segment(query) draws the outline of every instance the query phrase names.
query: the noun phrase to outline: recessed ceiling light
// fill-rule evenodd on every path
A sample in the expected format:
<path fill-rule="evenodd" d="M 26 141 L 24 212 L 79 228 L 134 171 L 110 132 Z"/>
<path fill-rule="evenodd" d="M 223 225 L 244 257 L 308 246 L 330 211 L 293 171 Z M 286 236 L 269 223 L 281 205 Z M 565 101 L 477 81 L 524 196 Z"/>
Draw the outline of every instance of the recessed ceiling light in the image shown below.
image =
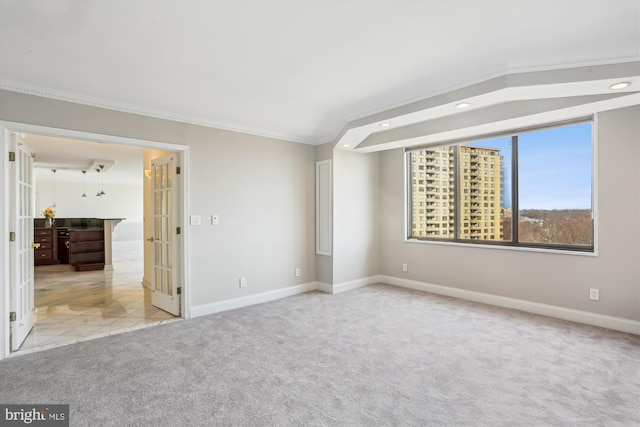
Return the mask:
<path fill-rule="evenodd" d="M 613 84 L 609 86 L 611 88 L 609 89 L 617 90 L 627 88 L 632 83 L 628 82 L 618 82 L 620 83 Z"/>
<path fill-rule="evenodd" d="M 351 146 L 349 144 L 345 144 L 344 143 L 343 147 L 347 148 Z"/>
<path fill-rule="evenodd" d="M 462 102 L 455 105 L 457 109 L 458 108 L 461 109 L 469 107 L 471 104 L 466 102 Z"/>
<path fill-rule="evenodd" d="M 387 122 L 383 123 L 380 123 L 380 126 L 383 127 L 389 127 L 391 126 L 390 123 L 386 123 Z"/>

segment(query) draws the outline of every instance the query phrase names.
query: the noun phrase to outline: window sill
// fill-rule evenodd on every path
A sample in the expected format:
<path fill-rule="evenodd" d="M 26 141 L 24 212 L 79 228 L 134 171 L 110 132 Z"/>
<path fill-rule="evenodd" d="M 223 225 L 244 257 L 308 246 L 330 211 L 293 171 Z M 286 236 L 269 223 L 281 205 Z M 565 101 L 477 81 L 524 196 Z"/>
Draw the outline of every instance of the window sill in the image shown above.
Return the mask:
<path fill-rule="evenodd" d="M 598 257 L 597 250 L 595 247 L 593 252 L 589 252 L 565 250 L 559 250 L 543 248 L 526 247 L 518 246 L 494 245 L 483 244 L 477 243 L 471 244 L 455 242 L 427 240 L 409 239 L 405 238 L 404 243 L 452 246 L 468 248 L 493 249 L 498 250 L 516 251 L 533 252 L 549 254 L 571 255 L 578 256 Z"/>

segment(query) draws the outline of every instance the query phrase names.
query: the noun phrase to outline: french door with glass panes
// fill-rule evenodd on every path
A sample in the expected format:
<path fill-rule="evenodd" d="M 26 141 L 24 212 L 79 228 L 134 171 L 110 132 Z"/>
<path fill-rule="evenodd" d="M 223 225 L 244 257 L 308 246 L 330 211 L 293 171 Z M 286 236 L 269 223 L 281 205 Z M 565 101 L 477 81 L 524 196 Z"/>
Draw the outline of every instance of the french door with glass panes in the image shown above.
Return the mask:
<path fill-rule="evenodd" d="M 29 148 L 21 141 L 18 134 L 11 133 L 11 143 L 12 160 L 10 164 L 10 208 L 9 223 L 11 232 L 9 253 L 10 258 L 9 269 L 11 299 L 10 310 L 11 340 L 11 351 L 18 350 L 34 326 L 35 316 L 34 291 L 34 241 L 33 237 L 34 193 L 34 186 L 33 157 Z"/>
<path fill-rule="evenodd" d="M 152 305 L 180 317 L 180 288 L 177 282 L 178 273 L 176 259 L 178 244 L 179 230 L 177 218 L 177 207 L 178 185 L 176 177 L 176 153 L 165 156 L 151 161 L 151 190 L 152 224 L 153 236 L 149 239 L 153 241 L 152 248 L 153 271 L 151 277 L 152 299 Z"/>

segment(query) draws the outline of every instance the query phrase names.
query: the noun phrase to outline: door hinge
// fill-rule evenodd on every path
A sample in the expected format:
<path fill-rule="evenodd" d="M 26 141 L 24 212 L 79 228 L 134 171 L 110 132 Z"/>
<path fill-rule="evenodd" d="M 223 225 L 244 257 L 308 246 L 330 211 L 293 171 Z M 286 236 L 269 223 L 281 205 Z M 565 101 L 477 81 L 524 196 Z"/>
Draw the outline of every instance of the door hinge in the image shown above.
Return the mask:
<path fill-rule="evenodd" d="M 178 295 L 181 295 L 182 291 L 182 288 L 180 287 L 178 287 L 177 290 L 176 289 Z"/>
<path fill-rule="evenodd" d="M 176 234 L 180 235 L 181 233 L 181 227 L 177 227 L 176 230 Z"/>
<path fill-rule="evenodd" d="M 16 312 L 10 312 L 9 320 L 12 321 L 10 322 L 16 321 Z"/>
<path fill-rule="evenodd" d="M 15 152 L 11 151 L 9 153 L 9 162 L 15 162 Z"/>
<path fill-rule="evenodd" d="M 181 167 L 177 166 L 179 167 L 176 167 L 176 173 L 177 175 L 181 174 Z"/>
<path fill-rule="evenodd" d="M 12 231 L 10 232 L 9 233 L 9 241 L 12 242 L 16 240 L 16 233 Z"/>

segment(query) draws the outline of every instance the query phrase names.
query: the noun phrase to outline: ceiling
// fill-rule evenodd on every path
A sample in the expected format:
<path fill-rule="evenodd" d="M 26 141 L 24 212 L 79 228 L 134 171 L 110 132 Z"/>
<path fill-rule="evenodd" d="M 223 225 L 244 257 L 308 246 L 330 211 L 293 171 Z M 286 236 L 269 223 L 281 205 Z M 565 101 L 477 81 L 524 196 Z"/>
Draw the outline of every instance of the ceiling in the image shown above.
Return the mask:
<path fill-rule="evenodd" d="M 28 146 L 30 151 L 34 153 L 35 178 L 37 182 L 54 180 L 54 168 L 56 181 L 77 182 L 84 182 L 82 171 L 86 171 L 86 181 L 91 183 L 97 181 L 99 172 L 103 174 L 103 181 L 107 179 L 110 184 L 141 185 L 143 178 L 143 148 L 131 146 L 100 143 L 31 134 L 20 134 L 21 141 Z"/>
<path fill-rule="evenodd" d="M 457 99 L 442 96 L 505 75 L 640 61 L 640 0 L 606 0 L 504 1 L 500 0 L 348 1 L 120 1 L 94 0 L 76 1 L 0 1 L 0 88 L 134 113 L 268 136 L 308 144 L 331 142 L 358 144 L 377 132 L 380 120 L 396 120 L 400 127 L 452 113 L 438 110 Z M 496 105 L 505 96 L 527 85 L 506 84 L 493 90 L 474 94 L 481 105 Z M 559 85 L 547 85 L 545 96 L 554 97 Z M 577 88 L 568 96 L 581 96 L 595 92 Z M 42 158 L 53 144 L 41 144 Z M 637 78 L 630 90 L 639 91 Z M 521 94 L 510 100 L 523 99 Z"/>

